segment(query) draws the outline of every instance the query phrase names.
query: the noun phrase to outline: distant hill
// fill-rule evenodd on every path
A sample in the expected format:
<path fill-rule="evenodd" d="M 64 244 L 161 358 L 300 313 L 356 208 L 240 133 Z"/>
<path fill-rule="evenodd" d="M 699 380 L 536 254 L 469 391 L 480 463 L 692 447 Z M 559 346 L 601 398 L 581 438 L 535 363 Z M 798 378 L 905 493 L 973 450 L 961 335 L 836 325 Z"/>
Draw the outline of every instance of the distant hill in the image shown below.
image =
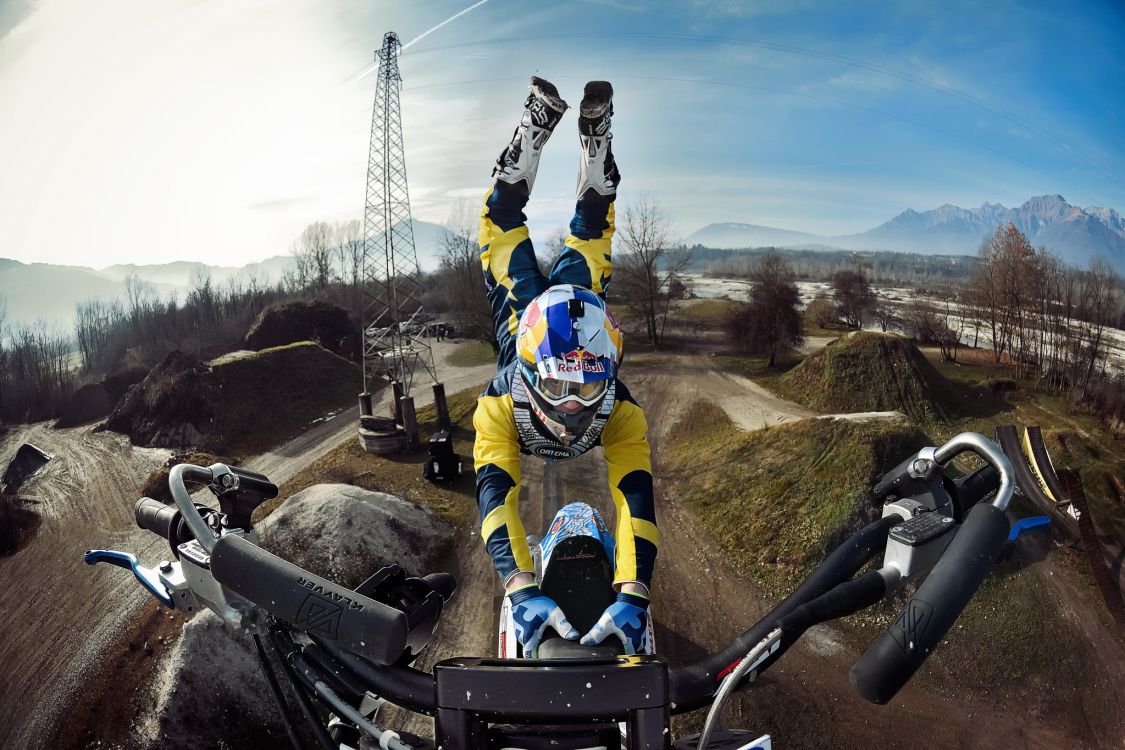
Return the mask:
<path fill-rule="evenodd" d="M 8 321 L 30 323 L 40 319 L 69 328 L 73 323 L 76 304 L 97 297 L 107 300 L 115 298 L 125 299 L 125 279 L 131 275 L 152 284 L 162 298 L 176 294 L 182 299 L 190 289 L 197 274 L 208 272 L 214 284 L 222 284 L 233 278 L 256 279 L 261 285 L 277 284 L 293 266 L 294 258 L 288 255 L 280 255 L 243 266 L 222 266 L 190 261 L 178 261 L 162 264 L 119 264 L 100 269 L 39 263 L 26 264 L 15 260 L 0 258 L 0 298 L 6 301 Z M 442 240 L 446 230 L 440 225 L 414 219 L 413 224 L 415 244 L 420 267 L 427 272 L 437 271 L 442 255 Z"/>
<path fill-rule="evenodd" d="M 1008 208 L 1000 204 L 986 203 L 977 208 L 967 209 L 947 204 L 932 210 L 920 212 L 909 209 L 880 225 L 862 233 L 839 236 L 822 236 L 756 225 L 729 223 L 711 224 L 688 236 L 687 243 L 714 247 L 739 248 L 764 246 L 793 247 L 825 246 L 847 250 L 881 250 L 936 254 L 975 254 L 996 229 L 1010 221 L 1028 236 L 1033 245 L 1046 247 L 1070 264 L 1085 267 L 1095 257 L 1102 256 L 1120 273 L 1125 273 L 1125 221 L 1115 209 L 1090 206 L 1084 209 L 1070 204 L 1060 194 L 1032 197 L 1018 208 Z"/>
<path fill-rule="evenodd" d="M 711 224 L 690 235 L 688 239 L 689 244 L 700 244 L 707 247 L 724 248 L 782 246 L 789 247 L 798 245 L 823 243 L 824 237 L 812 234 L 751 224 L 729 223 Z"/>
<path fill-rule="evenodd" d="M 261 262 L 251 263 L 241 267 L 225 266 L 213 266 L 199 262 L 179 261 L 156 265 L 113 265 L 97 271 L 100 276 L 117 281 L 123 281 L 128 275 L 135 275 L 139 278 L 154 284 L 186 290 L 191 286 L 194 275 L 201 272 L 209 272 L 214 283 L 219 284 L 236 277 L 253 277 L 263 284 L 274 284 L 281 280 L 293 264 L 293 256 L 274 256 Z"/>

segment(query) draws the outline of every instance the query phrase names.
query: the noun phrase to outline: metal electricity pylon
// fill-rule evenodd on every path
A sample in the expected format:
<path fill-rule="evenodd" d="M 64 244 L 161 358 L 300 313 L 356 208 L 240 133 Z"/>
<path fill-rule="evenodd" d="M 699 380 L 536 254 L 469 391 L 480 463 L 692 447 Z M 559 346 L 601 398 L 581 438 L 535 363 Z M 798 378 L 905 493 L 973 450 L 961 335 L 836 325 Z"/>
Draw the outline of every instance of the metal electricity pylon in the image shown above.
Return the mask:
<path fill-rule="evenodd" d="M 414 243 L 404 152 L 400 103 L 401 77 L 397 63 L 401 45 L 394 31 L 384 35 L 382 48 L 377 51 L 378 74 L 372 120 L 366 193 L 363 273 L 367 295 L 363 344 L 364 391 L 368 392 L 373 381 L 384 380 L 394 384 L 396 396 L 393 406 L 397 421 L 402 422 L 401 397 L 410 398 L 415 371 L 421 365 L 436 383 L 437 377 L 422 310 L 418 260 Z"/>

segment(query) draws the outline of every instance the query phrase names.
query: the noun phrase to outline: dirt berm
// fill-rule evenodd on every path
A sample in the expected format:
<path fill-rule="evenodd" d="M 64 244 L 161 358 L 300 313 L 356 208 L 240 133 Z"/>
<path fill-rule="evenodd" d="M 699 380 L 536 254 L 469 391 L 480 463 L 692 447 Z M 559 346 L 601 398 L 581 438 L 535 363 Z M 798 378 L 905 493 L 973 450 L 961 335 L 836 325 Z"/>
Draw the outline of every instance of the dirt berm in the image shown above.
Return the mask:
<path fill-rule="evenodd" d="M 858 332 L 834 342 L 808 357 L 779 380 L 777 388 L 785 397 L 823 412 L 836 413 L 883 411 L 898 411 L 920 420 L 943 419 L 949 416 L 951 385 L 908 339 L 899 336 L 866 332 Z"/>
<path fill-rule="evenodd" d="M 299 300 L 272 304 L 264 309 L 248 330 L 245 339 L 245 345 L 248 349 L 257 350 L 284 345 L 299 341 L 312 341 L 345 358 L 356 359 L 358 351 L 359 329 L 351 322 L 347 311 L 335 305 L 319 300 Z"/>
<path fill-rule="evenodd" d="M 349 403 L 360 389 L 360 373 L 354 364 L 309 341 L 204 362 L 196 355 L 172 352 L 140 383 L 131 388 L 106 421 L 105 428 L 128 435 L 136 445 L 155 447 L 193 447 L 214 453 L 244 455 L 259 452 L 294 435 L 314 420 Z"/>
<path fill-rule="evenodd" d="M 435 571 L 452 538 L 452 528 L 427 509 L 398 497 L 345 484 L 320 484 L 294 494 L 257 527 L 263 547 L 319 575 L 352 588 L 387 564 L 399 563 L 410 576 Z M 238 747 L 251 748 L 282 746 L 284 734 L 248 636 L 232 637 L 215 614 L 205 610 L 184 625 L 182 638 L 160 668 L 151 711 L 146 711 L 139 746 L 163 748 Z"/>

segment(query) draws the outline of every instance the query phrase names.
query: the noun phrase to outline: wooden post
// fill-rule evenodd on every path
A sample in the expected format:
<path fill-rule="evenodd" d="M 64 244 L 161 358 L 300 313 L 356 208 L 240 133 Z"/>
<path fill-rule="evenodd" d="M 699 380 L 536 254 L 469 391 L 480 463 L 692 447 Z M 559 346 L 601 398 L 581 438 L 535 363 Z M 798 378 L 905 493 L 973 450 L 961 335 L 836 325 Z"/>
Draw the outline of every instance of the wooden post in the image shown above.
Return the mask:
<path fill-rule="evenodd" d="M 393 397 L 392 408 L 393 406 L 393 413 L 396 425 L 403 425 L 403 417 L 401 403 L 404 393 L 403 384 L 398 381 L 392 381 Z"/>
<path fill-rule="evenodd" d="M 403 427 L 406 435 L 407 447 L 412 448 L 418 445 L 418 427 L 416 417 L 414 399 L 410 396 L 404 396 L 399 401 Z"/>
<path fill-rule="evenodd" d="M 434 383 L 432 387 L 437 415 L 438 428 L 444 430 L 451 427 L 444 385 L 441 383 Z"/>

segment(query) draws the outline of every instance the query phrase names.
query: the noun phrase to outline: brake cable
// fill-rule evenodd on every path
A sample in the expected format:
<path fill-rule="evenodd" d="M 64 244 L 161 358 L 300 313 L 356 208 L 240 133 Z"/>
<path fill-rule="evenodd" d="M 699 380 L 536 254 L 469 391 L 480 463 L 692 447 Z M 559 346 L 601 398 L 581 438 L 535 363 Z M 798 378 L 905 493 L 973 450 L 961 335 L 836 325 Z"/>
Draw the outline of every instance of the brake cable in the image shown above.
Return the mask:
<path fill-rule="evenodd" d="M 782 633 L 781 628 L 775 628 L 761 641 L 748 652 L 731 672 L 723 679 L 710 708 L 695 750 L 702 750 L 706 749 L 722 708 L 730 695 L 746 673 L 758 666 L 779 646 Z"/>

